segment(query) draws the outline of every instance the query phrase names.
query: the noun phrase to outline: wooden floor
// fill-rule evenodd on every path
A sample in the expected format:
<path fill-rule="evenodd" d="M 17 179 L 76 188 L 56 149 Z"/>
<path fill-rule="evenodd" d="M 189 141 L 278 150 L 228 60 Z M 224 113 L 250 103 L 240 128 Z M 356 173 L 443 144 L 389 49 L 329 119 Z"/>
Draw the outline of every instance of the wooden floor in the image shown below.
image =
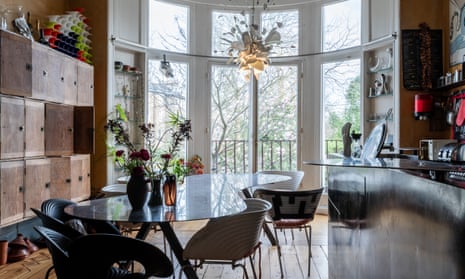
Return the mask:
<path fill-rule="evenodd" d="M 280 241 L 282 245 L 283 263 L 285 270 L 285 274 L 284 278 L 294 279 L 307 278 L 307 248 L 304 232 L 294 231 L 295 240 L 293 242 L 289 231 L 286 235 L 286 239 L 281 232 Z M 0 278 L 43 279 L 47 270 L 51 265 L 52 262 L 47 249 L 42 249 L 21 262 L 0 266 Z M 317 279 L 328 279 L 327 236 L 327 215 L 317 215 L 313 223 L 312 242 L 312 251 L 311 276 L 308 278 Z M 262 243 L 262 278 L 266 279 L 271 278 L 280 278 L 279 264 L 277 254 L 277 248 L 271 245 L 264 235 Z M 197 270 L 198 277 L 207 279 L 214 278 L 224 278 L 229 279 L 242 278 L 242 271 L 239 267 L 233 270 L 227 265 L 207 265 L 203 268 Z M 186 243 L 192 234 L 205 223 L 202 221 L 193 222 L 175 223 L 175 230 L 182 243 Z M 161 248 L 164 249 L 162 233 L 159 232 L 155 233 L 151 232 L 146 240 Z M 179 267 L 175 259 L 173 262 L 176 270 L 175 275 L 179 279 Z M 52 271 L 51 279 L 56 278 Z"/>

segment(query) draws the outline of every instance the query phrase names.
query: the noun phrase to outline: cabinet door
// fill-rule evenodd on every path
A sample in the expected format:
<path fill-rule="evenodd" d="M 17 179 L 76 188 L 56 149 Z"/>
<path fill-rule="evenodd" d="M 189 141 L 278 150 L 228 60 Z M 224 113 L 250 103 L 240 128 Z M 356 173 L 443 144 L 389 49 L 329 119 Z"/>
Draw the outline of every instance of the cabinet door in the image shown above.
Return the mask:
<path fill-rule="evenodd" d="M 45 155 L 50 156 L 71 155 L 73 152 L 73 115 L 74 111 L 72 106 L 47 103 L 45 106 Z"/>
<path fill-rule="evenodd" d="M 0 223 L 1 225 L 17 221 L 22 220 L 24 213 L 24 200 L 23 189 L 24 167 L 24 161 L 8 161 L 6 162 L 0 162 L 0 186 L 1 190 L 0 193 L 1 197 L 0 202 Z"/>
<path fill-rule="evenodd" d="M 67 57 L 63 57 L 61 65 L 64 89 L 64 103 L 70 105 L 76 105 L 77 103 L 77 62 L 75 59 Z"/>
<path fill-rule="evenodd" d="M 94 152 L 94 118 L 93 107 L 74 107 L 74 153 L 81 154 L 88 154 Z"/>
<path fill-rule="evenodd" d="M 369 8 L 370 10 L 370 42 L 380 38 L 391 35 L 394 31 L 394 0 L 370 0 Z"/>
<path fill-rule="evenodd" d="M 25 128 L 24 103 L 24 99 L 6 97 L 2 96 L 0 99 L 0 121 L 1 125 L 0 129 L 1 147 L 0 159 L 22 158 L 24 155 L 24 132 Z"/>
<path fill-rule="evenodd" d="M 32 45 L 32 76 L 34 81 L 32 85 L 32 97 L 38 99 L 62 103 L 64 102 L 64 77 L 62 77 L 61 66 L 63 55 L 48 47 L 34 42 Z"/>
<path fill-rule="evenodd" d="M 1 58 L 0 65 L 0 92 L 6 94 L 21 96 L 31 96 L 32 82 L 32 67 L 31 63 L 32 59 L 32 42 L 28 39 L 22 36 L 10 32 L 0 31 L 0 54 Z"/>
<path fill-rule="evenodd" d="M 44 133 L 45 117 L 45 107 L 44 103 L 27 99 L 25 101 L 25 157 L 43 156 L 45 153 Z"/>
<path fill-rule="evenodd" d="M 25 161 L 26 167 L 25 176 L 24 191 L 25 211 L 24 213 L 25 217 L 30 217 L 35 215 L 30 209 L 30 207 L 40 209 L 41 203 L 45 200 L 50 198 L 50 175 L 51 171 L 50 166 L 50 161 L 47 159 L 32 159 Z"/>
<path fill-rule="evenodd" d="M 71 200 L 76 202 L 84 200 L 90 198 L 90 157 L 87 155 L 76 155 L 71 157 Z"/>
<path fill-rule="evenodd" d="M 77 62 L 77 82 L 78 80 L 77 88 L 78 92 L 77 93 L 77 105 L 82 106 L 93 106 L 94 81 L 94 72 L 92 66 L 82 62 Z"/>
<path fill-rule="evenodd" d="M 49 158 L 51 166 L 50 171 L 51 174 L 50 195 L 51 198 L 61 198 L 71 200 L 71 174 L 70 157 L 52 157 Z"/>

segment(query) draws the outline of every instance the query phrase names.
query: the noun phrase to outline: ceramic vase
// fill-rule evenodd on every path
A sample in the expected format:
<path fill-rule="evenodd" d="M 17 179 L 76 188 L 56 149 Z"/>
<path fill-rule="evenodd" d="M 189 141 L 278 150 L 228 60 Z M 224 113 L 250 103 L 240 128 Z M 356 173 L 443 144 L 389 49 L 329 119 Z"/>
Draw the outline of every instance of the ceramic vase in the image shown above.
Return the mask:
<path fill-rule="evenodd" d="M 148 206 L 159 206 L 163 204 L 163 200 L 161 192 L 161 180 L 159 179 L 151 179 L 150 182 L 151 187 L 152 191 L 151 192 L 151 196 L 148 204 L 150 205 Z"/>
<path fill-rule="evenodd" d="M 176 190 L 177 192 L 176 176 L 174 175 L 166 175 L 165 178 L 163 186 L 164 200 L 166 206 L 175 206 L 176 204 Z"/>
<path fill-rule="evenodd" d="M 141 210 L 147 203 L 150 192 L 147 185 L 144 175 L 136 175 L 132 174 L 127 184 L 127 190 L 126 190 L 129 202 L 133 210 Z"/>

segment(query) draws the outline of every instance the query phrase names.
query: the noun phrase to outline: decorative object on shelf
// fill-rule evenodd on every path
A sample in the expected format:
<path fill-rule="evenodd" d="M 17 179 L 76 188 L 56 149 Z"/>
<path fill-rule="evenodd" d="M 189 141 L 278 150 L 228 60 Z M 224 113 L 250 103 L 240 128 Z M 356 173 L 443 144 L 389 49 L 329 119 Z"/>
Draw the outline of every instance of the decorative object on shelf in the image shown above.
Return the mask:
<path fill-rule="evenodd" d="M 175 206 L 176 204 L 177 185 L 176 176 L 174 175 L 166 175 L 164 181 L 163 185 L 164 201 L 166 206 Z"/>
<path fill-rule="evenodd" d="M 247 23 L 245 10 L 241 14 L 245 19 L 239 19 L 234 16 L 234 24 L 230 31 L 224 35 L 228 36 L 221 39 L 230 44 L 228 51 L 228 55 L 231 57 L 227 63 L 233 62 L 240 65 L 239 66 L 240 71 L 245 73 L 246 80 L 249 80 L 252 74 L 258 79 L 260 74 L 270 63 L 269 55 L 274 45 L 280 44 L 281 40 L 281 35 L 277 30 L 283 26 L 283 22 L 277 22 L 273 28 L 268 33 L 265 29 L 260 32 L 258 24 L 255 23 L 255 11 L 256 5 L 260 5 L 260 1 L 255 0 L 251 0 L 252 4 L 251 11 L 251 24 Z M 266 9 L 270 3 L 270 0 L 263 4 L 264 9 Z"/>
<path fill-rule="evenodd" d="M 431 117 L 433 110 L 433 95 L 426 93 L 415 94 L 414 109 L 414 116 L 416 120 L 426 120 L 430 117 Z"/>
<path fill-rule="evenodd" d="M 149 202 L 148 201 L 149 206 L 158 206 L 163 204 L 163 200 L 161 190 L 161 179 L 159 178 L 152 178 L 151 180 L 150 178 L 151 190 L 151 194 Z"/>
<path fill-rule="evenodd" d="M 169 78 L 173 78 L 174 77 L 173 70 L 170 64 L 171 63 L 166 60 L 166 56 L 164 53 L 163 58 L 163 59 L 160 63 L 160 69 L 162 73 L 163 73 L 165 77 Z"/>
<path fill-rule="evenodd" d="M 348 123 L 345 123 L 341 130 L 342 134 L 343 144 L 343 156 L 347 158 L 350 158 L 352 154 L 351 150 L 351 146 L 352 140 L 350 136 L 350 130 L 352 125 L 350 122 L 346 122 Z"/>
<path fill-rule="evenodd" d="M 140 210 L 146 205 L 147 201 L 150 191 L 147 185 L 148 184 L 143 172 L 139 172 L 135 171 L 136 172 L 132 173 L 127 184 L 127 188 L 126 190 L 129 201 L 133 210 Z"/>

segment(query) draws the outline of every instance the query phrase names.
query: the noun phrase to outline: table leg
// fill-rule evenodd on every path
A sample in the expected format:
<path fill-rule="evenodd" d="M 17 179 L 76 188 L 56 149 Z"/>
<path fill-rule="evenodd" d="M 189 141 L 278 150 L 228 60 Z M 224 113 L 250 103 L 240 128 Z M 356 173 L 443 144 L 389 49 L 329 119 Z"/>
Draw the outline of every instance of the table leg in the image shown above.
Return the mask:
<path fill-rule="evenodd" d="M 277 242 L 274 235 L 272 231 L 267 224 L 268 223 L 263 223 L 263 229 L 271 244 L 275 246 L 276 244 L 277 246 Z"/>
<path fill-rule="evenodd" d="M 139 239 L 145 240 L 153 224 L 151 223 L 149 223 L 143 222 L 138 232 L 137 233 L 136 238 Z"/>
<path fill-rule="evenodd" d="M 197 279 L 198 277 L 189 260 L 183 259 L 183 249 L 180 243 L 169 222 L 160 222 L 159 225 L 164 234 L 164 235 L 168 242 L 177 259 L 187 278 L 192 278 Z"/>

